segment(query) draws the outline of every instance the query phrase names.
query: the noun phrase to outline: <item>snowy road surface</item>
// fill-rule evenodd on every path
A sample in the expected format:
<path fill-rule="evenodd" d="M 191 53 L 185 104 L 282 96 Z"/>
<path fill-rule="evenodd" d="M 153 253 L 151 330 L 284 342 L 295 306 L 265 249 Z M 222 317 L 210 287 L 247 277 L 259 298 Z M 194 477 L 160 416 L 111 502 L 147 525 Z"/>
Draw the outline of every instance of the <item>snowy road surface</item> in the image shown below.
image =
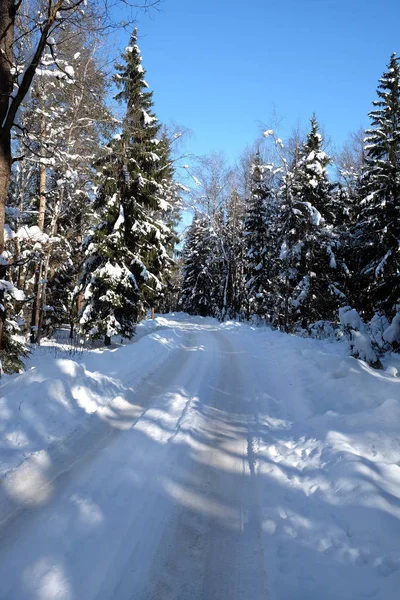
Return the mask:
<path fill-rule="evenodd" d="M 212 320 L 176 315 L 159 319 L 137 343 L 108 352 L 87 354 L 82 364 L 70 359 L 34 359 L 28 372 L 9 379 L 0 389 L 0 447 L 0 530 L 0 600 L 363 600 L 398 600 L 400 583 L 400 379 L 395 375 L 400 363 L 395 355 L 387 371 L 376 371 L 348 356 L 347 345 L 304 339 L 233 323 L 221 324 Z"/>
<path fill-rule="evenodd" d="M 264 600 L 268 598 L 257 477 L 255 473 L 253 431 L 257 424 L 257 409 L 246 394 L 249 375 L 246 365 L 224 332 L 211 325 L 177 324 L 181 340 L 177 348 L 156 374 L 144 381 L 132 399 L 132 412 L 107 421 L 114 432 L 104 437 L 105 429 L 96 427 L 92 435 L 103 437 L 92 441 L 97 450 L 52 483 L 43 505 L 20 513 L 2 532 L 0 557 L 0 598 L 14 599 L 147 599 Z"/>

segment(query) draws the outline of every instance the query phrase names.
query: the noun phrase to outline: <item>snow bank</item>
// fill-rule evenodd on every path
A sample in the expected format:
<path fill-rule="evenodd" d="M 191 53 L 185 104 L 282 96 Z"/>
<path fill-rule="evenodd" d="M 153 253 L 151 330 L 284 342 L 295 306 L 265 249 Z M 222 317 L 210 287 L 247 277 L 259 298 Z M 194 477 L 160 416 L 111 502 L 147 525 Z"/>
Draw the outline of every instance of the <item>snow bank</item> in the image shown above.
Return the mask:
<path fill-rule="evenodd" d="M 110 349 L 97 349 L 82 354 L 79 360 L 68 358 L 54 358 L 51 347 L 39 349 L 27 364 L 27 371 L 18 375 L 5 376 L 0 387 L 0 482 L 4 483 L 0 489 L 0 523 L 7 518 L 10 505 L 1 495 L 1 491 L 7 488 L 7 494 L 17 484 L 21 498 L 35 480 L 36 465 L 42 461 L 48 461 L 50 455 L 59 459 L 60 452 L 68 452 L 67 446 L 102 422 L 117 428 L 124 427 L 123 416 L 126 411 L 132 409 L 131 400 L 134 389 L 140 380 L 150 375 L 183 341 L 171 326 L 167 329 L 165 317 L 147 321 L 138 326 L 138 334 L 133 343 Z M 33 487 L 37 492 L 40 486 L 38 480 Z"/>
<path fill-rule="evenodd" d="M 247 360 L 254 384 L 251 395 L 259 407 L 259 425 L 255 430 L 258 472 L 260 477 L 260 499 L 267 552 L 266 561 L 272 600 L 314 599 L 337 600 L 352 600 L 360 598 L 396 599 L 400 584 L 400 379 L 396 376 L 400 366 L 399 355 L 386 356 L 385 371 L 377 371 L 360 360 L 348 356 L 347 343 L 333 343 L 300 338 L 266 330 L 250 331 L 248 327 L 225 323 L 226 328 L 237 336 Z"/>

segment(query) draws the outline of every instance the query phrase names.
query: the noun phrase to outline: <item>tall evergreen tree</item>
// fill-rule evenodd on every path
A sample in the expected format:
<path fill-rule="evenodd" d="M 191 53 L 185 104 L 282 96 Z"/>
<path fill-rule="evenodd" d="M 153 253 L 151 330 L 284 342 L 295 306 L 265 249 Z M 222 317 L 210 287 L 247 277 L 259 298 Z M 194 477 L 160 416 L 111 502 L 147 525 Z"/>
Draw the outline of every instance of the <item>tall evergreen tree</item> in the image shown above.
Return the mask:
<path fill-rule="evenodd" d="M 267 168 L 261 164 L 260 154 L 257 153 L 252 167 L 251 188 L 244 223 L 244 236 L 246 248 L 246 257 L 245 278 L 248 312 L 264 317 L 271 313 L 273 302 L 273 276 L 275 249 L 274 210 L 274 203 L 273 194 L 266 177 Z"/>
<path fill-rule="evenodd" d="M 223 301 L 221 317 L 229 316 L 231 318 L 235 318 L 242 312 L 243 296 L 244 256 L 244 240 L 243 236 L 244 208 L 243 201 L 235 187 L 229 197 L 226 209 L 226 219 L 221 234 L 220 240 L 222 245 L 225 277 L 224 278 Z"/>
<path fill-rule="evenodd" d="M 145 266 L 136 255 L 135 236 L 131 233 L 133 222 L 125 218 L 125 208 L 122 194 L 125 189 L 124 156 L 124 148 L 121 140 L 117 140 L 108 145 L 108 153 L 101 165 L 101 181 L 94 206 L 99 221 L 86 243 L 86 257 L 78 290 L 83 295 L 84 305 L 80 319 L 81 330 L 94 338 L 104 337 L 107 345 L 111 344 L 111 337 L 117 334 L 129 338 L 133 335 L 138 314 L 138 307 L 140 296 L 139 284 L 145 280 L 143 275 L 139 281 L 136 278 L 138 267 L 146 274 Z"/>
<path fill-rule="evenodd" d="M 153 173 L 153 180 L 157 183 L 156 206 L 148 205 L 146 211 L 148 223 L 148 232 L 144 239 L 143 254 L 143 259 L 151 279 L 143 288 L 143 299 L 147 306 L 152 306 L 158 310 L 163 308 L 166 294 L 170 291 L 173 279 L 175 247 L 179 240 L 175 229 L 180 221 L 179 208 L 181 202 L 179 185 L 174 179 L 174 170 L 171 156 L 170 141 L 166 135 L 162 135 L 160 142 L 157 146 L 157 155 L 159 159 Z"/>
<path fill-rule="evenodd" d="M 333 186 L 329 180 L 327 169 L 330 160 L 322 148 L 322 137 L 318 130 L 318 124 L 314 116 L 311 120 L 311 130 L 301 150 L 299 159 L 285 176 L 281 192 L 281 208 L 280 223 L 281 240 L 280 263 L 280 292 L 278 304 L 278 310 L 285 329 L 296 324 L 306 327 L 315 321 L 334 318 L 338 297 L 344 298 L 340 287 L 338 273 L 338 262 L 335 255 L 338 244 L 338 239 L 333 225 L 336 210 Z"/>
<path fill-rule="evenodd" d="M 399 280 L 400 258 L 399 250 L 400 230 L 400 69 L 399 60 L 394 53 L 390 60 L 387 70 L 380 79 L 377 91 L 378 99 L 373 102 L 374 108 L 370 115 L 372 127 L 366 131 L 364 154 L 364 165 L 360 189 L 362 201 L 357 230 L 359 274 L 362 280 L 361 299 L 361 307 L 369 317 L 376 311 L 381 311 L 388 317 L 393 317 L 396 311 L 396 305 L 399 301 Z"/>
<path fill-rule="evenodd" d="M 196 214 L 188 230 L 182 255 L 183 262 L 182 285 L 180 303 L 181 308 L 190 314 L 197 314 L 201 316 L 219 316 L 221 304 L 219 295 L 220 289 L 220 242 L 215 230 L 211 225 L 209 217 Z"/>
<path fill-rule="evenodd" d="M 146 308 L 146 299 L 162 291 L 161 270 L 169 258 L 162 240 L 170 233 L 158 217 L 165 209 L 165 193 L 166 155 L 159 137 L 160 125 L 153 111 L 152 93 L 148 91 L 148 87 L 137 42 L 137 30 L 134 30 L 130 43 L 123 55 L 124 62 L 116 67 L 115 82 L 120 91 L 115 98 L 127 107 L 121 134 L 108 145 L 108 154 L 101 165 L 100 184 L 95 205 L 99 218 L 99 222 L 87 247 L 87 256 L 80 288 L 84 293 L 86 303 L 80 320 L 83 331 L 95 337 L 105 336 L 106 343 L 110 343 L 112 334 L 118 334 L 129 338 L 133 335 L 136 321 Z"/>

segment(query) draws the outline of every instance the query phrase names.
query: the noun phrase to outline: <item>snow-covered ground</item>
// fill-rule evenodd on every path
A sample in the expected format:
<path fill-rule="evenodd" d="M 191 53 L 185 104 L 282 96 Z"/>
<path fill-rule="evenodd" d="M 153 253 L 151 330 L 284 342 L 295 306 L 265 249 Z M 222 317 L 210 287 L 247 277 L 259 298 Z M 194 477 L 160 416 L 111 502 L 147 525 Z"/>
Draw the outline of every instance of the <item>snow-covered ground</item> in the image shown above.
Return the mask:
<path fill-rule="evenodd" d="M 252 402 L 259 402 L 259 421 L 254 435 L 263 519 L 263 530 L 267 536 L 265 544 L 271 598 L 278 600 L 308 599 L 341 600 L 365 598 L 394 599 L 400 596 L 400 381 L 395 375 L 400 360 L 392 356 L 387 372 L 373 370 L 364 363 L 348 356 L 345 344 L 332 344 L 292 337 L 269 331 L 242 334 L 243 327 L 238 327 L 237 334 L 246 357 L 255 357 L 250 366 L 254 383 L 251 387 Z"/>
<path fill-rule="evenodd" d="M 400 381 L 396 374 L 400 362 L 397 356 L 388 357 L 385 371 L 377 371 L 347 355 L 347 345 L 299 338 L 244 325 L 171 314 L 141 325 L 139 339 L 124 347 L 87 352 L 76 358 L 54 358 L 52 351 L 35 353 L 24 374 L 7 377 L 0 389 L 0 563 L 0 598 L 12 600 L 89 599 L 276 600 L 354 600 L 364 598 L 398 600 L 400 585 Z"/>
<path fill-rule="evenodd" d="M 143 321 L 138 327 L 133 343 L 123 346 L 116 344 L 109 351 L 103 348 L 82 351 L 69 347 L 68 342 L 56 343 L 45 340 L 26 363 L 26 372 L 16 376 L 4 376 L 0 390 L 0 477 L 17 466 L 33 453 L 45 449 L 51 444 L 56 444 L 79 426 L 90 414 L 102 418 L 110 408 L 123 410 L 123 399 L 132 392 L 142 379 L 156 369 L 179 342 L 176 331 L 164 317 Z"/>

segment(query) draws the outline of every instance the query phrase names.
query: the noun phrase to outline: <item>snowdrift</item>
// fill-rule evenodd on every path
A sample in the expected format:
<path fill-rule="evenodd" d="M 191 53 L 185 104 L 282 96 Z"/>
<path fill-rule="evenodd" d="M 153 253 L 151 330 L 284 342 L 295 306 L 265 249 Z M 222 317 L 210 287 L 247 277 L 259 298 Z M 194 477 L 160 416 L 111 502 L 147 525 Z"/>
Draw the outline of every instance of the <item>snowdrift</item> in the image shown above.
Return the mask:
<path fill-rule="evenodd" d="M 253 400 L 260 405 L 260 434 L 257 444 L 257 461 L 261 487 L 260 494 L 268 552 L 266 560 L 270 580 L 271 598 L 277 600 L 377 598 L 384 600 L 397 598 L 400 580 L 400 381 L 397 375 L 400 363 L 398 355 L 387 355 L 384 371 L 373 369 L 364 362 L 348 356 L 347 343 L 331 343 L 291 336 L 267 330 L 252 330 L 232 323 L 224 326 L 236 334 L 246 352 L 254 381 Z"/>

